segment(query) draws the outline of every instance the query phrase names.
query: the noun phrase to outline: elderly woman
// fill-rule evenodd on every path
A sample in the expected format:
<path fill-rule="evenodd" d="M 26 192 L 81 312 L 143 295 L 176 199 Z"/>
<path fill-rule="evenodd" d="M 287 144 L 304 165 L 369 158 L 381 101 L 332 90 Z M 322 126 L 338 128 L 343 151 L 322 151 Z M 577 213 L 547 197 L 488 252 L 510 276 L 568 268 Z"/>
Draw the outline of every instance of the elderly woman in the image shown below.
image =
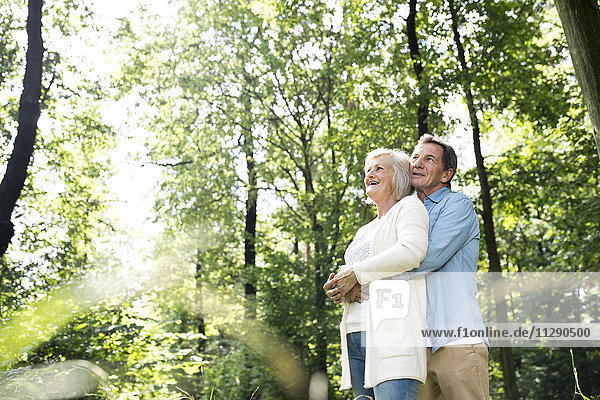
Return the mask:
<path fill-rule="evenodd" d="M 368 154 L 365 161 L 365 178 L 366 194 L 377 209 L 377 218 L 360 228 L 345 253 L 345 262 L 336 275 L 332 274 L 323 287 L 329 297 L 338 304 L 344 302 L 344 311 L 340 327 L 342 346 L 342 372 L 341 389 L 352 388 L 355 398 L 373 398 L 377 400 L 389 400 L 416 399 L 420 382 L 424 382 L 426 375 L 426 345 L 421 330 L 424 326 L 426 299 L 426 292 L 424 276 L 406 281 L 385 279 L 419 266 L 426 253 L 428 236 L 428 214 L 422 202 L 412 195 L 410 180 L 410 158 L 405 153 L 386 149 L 376 149 Z M 369 286 L 371 293 L 365 294 Z"/>

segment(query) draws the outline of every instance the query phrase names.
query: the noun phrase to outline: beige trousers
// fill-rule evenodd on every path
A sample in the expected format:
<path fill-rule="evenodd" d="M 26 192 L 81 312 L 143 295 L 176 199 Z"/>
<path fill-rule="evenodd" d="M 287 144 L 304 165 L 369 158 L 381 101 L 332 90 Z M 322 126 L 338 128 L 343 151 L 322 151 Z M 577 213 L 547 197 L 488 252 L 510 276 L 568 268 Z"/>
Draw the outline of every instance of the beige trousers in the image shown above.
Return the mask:
<path fill-rule="evenodd" d="M 431 348 L 427 348 L 427 378 L 425 384 L 421 385 L 419 392 L 419 400 L 438 400 L 442 398 L 446 400 L 489 400 L 488 349 L 484 342 L 473 345 L 459 345 L 442 347 L 432 354 Z"/>

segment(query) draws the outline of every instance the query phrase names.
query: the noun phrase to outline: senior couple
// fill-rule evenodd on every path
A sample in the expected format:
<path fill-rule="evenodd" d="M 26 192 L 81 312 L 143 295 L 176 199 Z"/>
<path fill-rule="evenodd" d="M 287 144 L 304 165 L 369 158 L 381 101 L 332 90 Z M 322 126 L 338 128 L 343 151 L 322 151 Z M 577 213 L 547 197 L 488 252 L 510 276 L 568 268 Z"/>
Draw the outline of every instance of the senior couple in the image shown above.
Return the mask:
<path fill-rule="evenodd" d="M 395 400 L 412 399 L 479 400 L 489 398 L 487 338 L 461 338 L 450 335 L 424 335 L 424 331 L 455 329 L 466 326 L 483 330 L 483 323 L 476 295 L 475 275 L 479 250 L 479 224 L 471 202 L 463 193 L 450 192 L 450 182 L 456 170 L 457 161 L 454 149 L 440 139 L 425 134 L 419 141 L 411 157 L 402 152 L 378 148 L 368 154 L 365 161 L 365 182 L 367 196 L 377 209 L 377 218 L 359 229 L 345 253 L 345 263 L 336 274 L 332 274 L 322 288 L 336 304 L 344 304 L 344 312 L 340 326 L 342 346 L 342 389 L 352 388 L 355 399 Z M 410 196 L 415 189 L 417 196 Z"/>

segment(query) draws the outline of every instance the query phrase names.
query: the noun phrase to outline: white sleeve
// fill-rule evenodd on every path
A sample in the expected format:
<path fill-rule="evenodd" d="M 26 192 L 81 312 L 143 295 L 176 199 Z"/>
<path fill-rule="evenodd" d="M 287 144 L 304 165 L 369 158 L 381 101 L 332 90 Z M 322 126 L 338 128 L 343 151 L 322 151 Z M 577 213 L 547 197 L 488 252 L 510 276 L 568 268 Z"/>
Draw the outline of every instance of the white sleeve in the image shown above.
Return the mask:
<path fill-rule="evenodd" d="M 375 280 L 393 276 L 399 273 L 407 271 L 418 267 L 426 254 L 428 241 L 429 215 L 423 204 L 417 198 L 411 198 L 404 204 L 395 219 L 397 242 L 389 248 L 367 259 L 353 265 L 358 282 L 363 285 Z"/>

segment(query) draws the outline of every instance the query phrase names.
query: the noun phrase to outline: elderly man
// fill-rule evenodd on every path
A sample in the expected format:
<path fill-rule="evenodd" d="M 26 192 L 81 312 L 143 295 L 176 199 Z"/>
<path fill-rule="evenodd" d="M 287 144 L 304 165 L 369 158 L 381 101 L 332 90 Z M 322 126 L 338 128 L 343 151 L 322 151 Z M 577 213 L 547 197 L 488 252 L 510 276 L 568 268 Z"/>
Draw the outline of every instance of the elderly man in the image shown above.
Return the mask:
<path fill-rule="evenodd" d="M 479 224 L 470 199 L 463 194 L 450 191 L 450 183 L 457 166 L 457 159 L 453 148 L 441 140 L 425 134 L 419 141 L 412 155 L 412 168 L 411 184 L 416 190 L 418 198 L 423 202 L 430 216 L 428 251 L 416 273 L 426 273 L 427 295 L 427 325 L 430 330 L 452 330 L 456 333 L 458 328 L 484 330 L 481 313 L 476 297 L 475 275 L 479 251 Z M 487 338 L 474 337 L 464 338 L 431 335 L 428 345 L 427 381 L 420 389 L 419 399 L 438 399 L 442 397 L 447 400 L 489 399 L 489 391 Z"/>
<path fill-rule="evenodd" d="M 477 289 L 475 279 L 479 249 L 479 224 L 470 199 L 463 194 L 450 191 L 450 184 L 457 167 L 457 159 L 453 148 L 441 140 L 425 134 L 419 141 L 412 155 L 411 183 L 429 214 L 429 234 L 427 255 L 416 270 L 398 275 L 396 279 L 409 279 L 426 274 L 427 294 L 427 327 L 430 332 L 437 332 L 427 339 L 427 379 L 419 391 L 419 400 L 441 399 L 442 395 L 445 400 L 480 400 L 489 398 L 488 355 L 487 338 L 475 337 L 462 338 L 457 336 L 457 329 L 484 330 L 481 313 L 476 297 Z M 337 302 L 332 296 L 339 292 L 336 277 L 332 275 L 324 287 L 327 295 Z M 350 292 L 350 301 L 355 301 L 354 292 Z M 453 331 L 453 335 L 441 334 Z M 343 288 L 344 293 L 350 288 Z"/>

